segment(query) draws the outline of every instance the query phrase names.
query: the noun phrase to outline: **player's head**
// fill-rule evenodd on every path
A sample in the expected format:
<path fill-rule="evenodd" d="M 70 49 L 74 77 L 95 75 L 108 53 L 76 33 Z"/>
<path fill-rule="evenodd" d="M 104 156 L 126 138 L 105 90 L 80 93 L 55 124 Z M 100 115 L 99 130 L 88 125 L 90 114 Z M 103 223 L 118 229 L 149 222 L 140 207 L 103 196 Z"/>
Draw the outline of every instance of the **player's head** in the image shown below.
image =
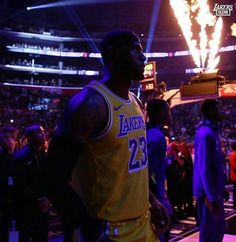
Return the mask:
<path fill-rule="evenodd" d="M 105 64 L 108 63 L 108 62 L 112 55 L 112 51 L 111 50 L 127 49 L 133 42 L 138 42 L 140 43 L 139 37 L 133 32 L 129 30 L 123 29 L 118 29 L 120 30 L 115 30 L 110 32 L 106 35 L 102 41 L 101 46 L 101 53 L 103 61 Z"/>
<path fill-rule="evenodd" d="M 0 135 L 0 145 L 8 150 L 13 150 L 15 149 L 18 131 L 15 127 L 11 126 L 6 126 L 2 128 Z"/>
<path fill-rule="evenodd" d="M 115 30 L 108 33 L 104 38 L 101 44 L 101 53 L 104 64 L 111 72 L 122 72 L 128 78 L 135 80 L 139 80 L 143 79 L 144 65 L 145 57 L 142 51 L 142 46 L 139 37 L 133 32 L 129 30 L 123 29 Z"/>
<path fill-rule="evenodd" d="M 201 108 L 202 114 L 204 119 L 207 119 L 215 123 L 218 123 L 221 119 L 222 121 L 223 116 L 221 112 L 220 113 L 219 102 L 215 99 L 205 99 L 202 103 Z"/>
<path fill-rule="evenodd" d="M 171 123 L 171 116 L 169 104 L 164 100 L 162 99 L 153 99 L 147 102 L 147 114 L 149 118 L 150 123 L 157 124 L 161 124 L 159 125 L 165 126 L 165 125 L 169 127 Z"/>
<path fill-rule="evenodd" d="M 30 144 L 34 145 L 38 145 L 39 147 L 44 145 L 46 140 L 45 132 L 44 131 L 43 127 L 37 124 L 29 126 L 25 129 L 25 132 L 27 139 L 29 143 Z"/>

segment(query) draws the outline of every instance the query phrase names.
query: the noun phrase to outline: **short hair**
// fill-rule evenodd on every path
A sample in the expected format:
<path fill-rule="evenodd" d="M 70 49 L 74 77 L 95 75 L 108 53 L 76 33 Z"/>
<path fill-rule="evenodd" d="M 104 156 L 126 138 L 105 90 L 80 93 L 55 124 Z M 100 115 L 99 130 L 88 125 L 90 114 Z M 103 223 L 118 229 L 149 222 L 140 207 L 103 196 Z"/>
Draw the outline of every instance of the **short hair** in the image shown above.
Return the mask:
<path fill-rule="evenodd" d="M 232 142 L 231 145 L 232 150 L 236 151 L 236 142 Z"/>
<path fill-rule="evenodd" d="M 109 50 L 113 48 L 121 48 L 133 43 L 134 42 L 140 42 L 140 40 L 138 36 L 132 31 L 127 29 L 119 29 L 110 32 L 104 37 L 101 43 L 101 53 L 104 64 L 106 64 L 109 56 Z"/>
<path fill-rule="evenodd" d="M 31 125 L 25 128 L 25 134 L 27 137 L 31 135 L 33 133 L 41 128 L 41 125 L 37 124 L 33 125 Z"/>
<path fill-rule="evenodd" d="M 157 115 L 162 113 L 168 105 L 167 101 L 166 101 L 162 99 L 153 99 L 149 101 L 148 100 L 147 107 L 147 114 L 150 120 L 151 120 Z"/>
<path fill-rule="evenodd" d="M 202 102 L 201 107 L 201 111 L 204 117 L 208 117 L 211 112 L 212 108 L 217 107 L 217 105 L 220 103 L 215 99 L 206 99 Z"/>

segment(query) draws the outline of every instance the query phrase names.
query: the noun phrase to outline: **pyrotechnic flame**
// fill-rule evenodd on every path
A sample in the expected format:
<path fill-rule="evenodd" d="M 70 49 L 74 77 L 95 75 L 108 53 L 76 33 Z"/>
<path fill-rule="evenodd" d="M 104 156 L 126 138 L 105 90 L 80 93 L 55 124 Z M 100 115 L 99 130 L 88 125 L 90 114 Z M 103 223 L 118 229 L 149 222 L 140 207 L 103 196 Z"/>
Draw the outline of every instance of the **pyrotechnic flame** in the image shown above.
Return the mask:
<path fill-rule="evenodd" d="M 210 49 L 210 53 L 208 61 L 208 69 L 211 70 L 215 69 L 219 62 L 220 58 L 219 55 L 217 58 L 216 55 L 218 53 L 220 41 L 221 34 L 221 30 L 223 25 L 222 18 L 218 18 L 218 19 L 215 26 L 215 30 L 212 35 L 212 39 L 209 42 Z"/>
<path fill-rule="evenodd" d="M 211 70 L 215 68 L 219 62 L 220 58 L 217 54 L 219 49 L 220 40 L 222 27 L 223 27 L 222 19 L 215 16 L 210 13 L 209 6 L 207 0 L 191 0 L 190 5 L 187 0 L 170 0 L 170 4 L 172 8 L 180 26 L 187 43 L 189 47 L 189 50 L 197 67 L 203 70 Z M 196 31 L 192 30 L 194 29 L 196 30 L 196 26 L 198 26 L 200 30 L 196 39 Z M 210 40 L 209 38 L 209 28 L 212 28 L 213 30 Z"/>

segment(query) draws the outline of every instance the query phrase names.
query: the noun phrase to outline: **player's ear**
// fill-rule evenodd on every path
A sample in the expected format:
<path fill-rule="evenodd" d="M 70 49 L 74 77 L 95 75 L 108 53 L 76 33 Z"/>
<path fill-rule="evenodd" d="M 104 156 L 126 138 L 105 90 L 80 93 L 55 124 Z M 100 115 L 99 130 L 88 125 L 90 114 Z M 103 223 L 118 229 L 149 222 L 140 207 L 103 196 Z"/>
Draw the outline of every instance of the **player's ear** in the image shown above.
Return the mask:
<path fill-rule="evenodd" d="M 115 47 L 110 47 L 108 51 L 109 53 L 109 57 L 110 55 L 112 59 L 118 59 L 116 58 L 120 57 L 121 52 L 119 48 Z"/>

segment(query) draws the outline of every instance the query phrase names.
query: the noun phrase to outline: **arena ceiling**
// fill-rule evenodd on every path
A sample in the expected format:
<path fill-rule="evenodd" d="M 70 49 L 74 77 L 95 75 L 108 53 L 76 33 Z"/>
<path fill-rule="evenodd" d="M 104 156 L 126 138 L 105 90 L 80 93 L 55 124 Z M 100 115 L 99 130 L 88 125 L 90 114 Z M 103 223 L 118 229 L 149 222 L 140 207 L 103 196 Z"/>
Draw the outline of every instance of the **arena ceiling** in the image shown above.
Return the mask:
<path fill-rule="evenodd" d="M 43 0 L 39 1 L 31 0 L 13 0 L 9 1 L 5 0 L 0 0 L 3 4 L 2 5 L 9 10 L 0 12 L 1 16 L 1 22 L 21 19 L 24 21 L 40 24 L 40 23 L 57 27 L 62 27 L 66 29 L 78 30 L 81 31 L 81 27 L 89 33 L 96 32 L 106 32 L 115 28 L 129 28 L 140 34 L 148 35 L 151 24 L 153 21 L 153 35 L 163 37 L 163 36 L 170 37 L 178 36 L 181 32 L 169 3 L 169 0 L 89 0 L 75 0 L 80 5 L 67 6 L 52 8 L 44 8 L 36 10 L 27 11 L 25 7 L 60 2 L 55 0 L 47 1 Z M 225 30 L 228 31 L 229 27 L 232 22 L 236 22 L 236 5 L 235 0 L 208 0 L 211 9 L 213 9 L 215 3 L 222 4 L 234 4 L 234 9 L 230 17 L 224 17 Z M 152 16 L 153 12 L 157 19 L 152 21 Z M 72 2 L 71 0 L 67 0 L 68 2 Z"/>

